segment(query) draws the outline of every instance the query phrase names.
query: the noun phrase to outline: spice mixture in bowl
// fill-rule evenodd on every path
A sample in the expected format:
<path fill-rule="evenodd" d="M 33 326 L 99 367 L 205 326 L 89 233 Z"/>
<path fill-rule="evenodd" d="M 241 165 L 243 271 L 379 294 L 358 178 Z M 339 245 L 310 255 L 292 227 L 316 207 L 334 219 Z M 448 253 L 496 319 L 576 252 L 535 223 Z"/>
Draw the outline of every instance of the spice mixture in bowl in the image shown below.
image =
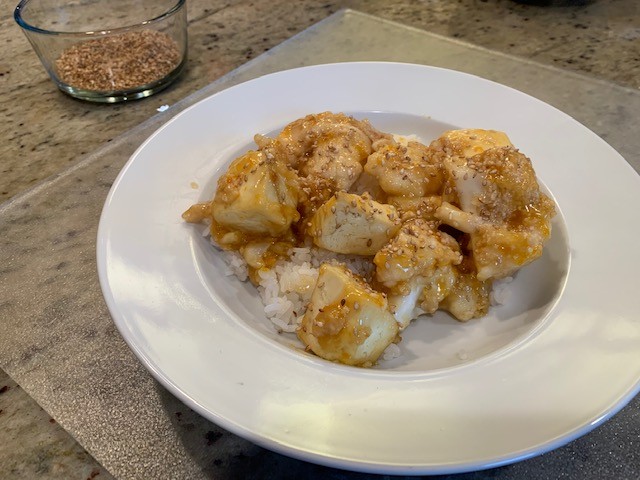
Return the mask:
<path fill-rule="evenodd" d="M 62 91 L 74 97 L 90 101 L 111 103 L 146 97 L 166 87 L 178 77 L 186 62 L 187 38 L 185 0 L 139 0 L 129 1 L 83 0 L 71 4 L 57 0 L 22 0 L 15 10 L 15 20 L 21 27 L 52 79 Z"/>

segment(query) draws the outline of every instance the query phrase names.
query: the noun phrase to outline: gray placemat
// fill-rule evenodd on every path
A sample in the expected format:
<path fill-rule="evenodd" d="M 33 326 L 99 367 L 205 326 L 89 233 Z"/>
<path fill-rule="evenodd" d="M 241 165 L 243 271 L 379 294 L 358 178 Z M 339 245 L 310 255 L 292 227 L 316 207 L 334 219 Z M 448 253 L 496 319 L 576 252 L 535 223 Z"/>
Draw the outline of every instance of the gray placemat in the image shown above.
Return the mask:
<path fill-rule="evenodd" d="M 221 429 L 190 411 L 150 377 L 122 340 L 107 311 L 98 285 L 95 261 L 95 239 L 100 212 L 109 189 L 120 168 L 148 135 L 182 109 L 228 86 L 270 72 L 305 65 L 354 60 L 388 60 L 435 65 L 470 72 L 515 87 L 560 108 L 588 126 L 621 152 L 636 170 L 640 170 L 640 140 L 635 132 L 640 105 L 640 92 L 500 54 L 351 11 L 342 11 L 203 89 L 86 157 L 81 163 L 0 207 L 0 312 L 2 319 L 0 341 L 0 365 L 102 464 L 118 478 L 365 478 L 360 475 L 319 467 L 268 452 Z M 487 472 L 468 474 L 460 478 L 639 478 L 640 470 L 636 447 L 640 438 L 640 406 L 637 399 L 604 426 L 561 449 L 528 461 Z"/>

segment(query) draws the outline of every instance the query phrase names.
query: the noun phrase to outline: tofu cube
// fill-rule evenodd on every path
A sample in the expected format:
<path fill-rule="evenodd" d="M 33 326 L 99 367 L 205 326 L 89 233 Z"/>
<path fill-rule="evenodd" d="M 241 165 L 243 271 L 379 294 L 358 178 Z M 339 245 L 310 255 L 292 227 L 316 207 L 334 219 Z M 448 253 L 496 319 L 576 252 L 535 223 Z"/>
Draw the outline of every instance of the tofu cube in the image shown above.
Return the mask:
<path fill-rule="evenodd" d="M 342 192 L 338 192 L 318 209 L 311 220 L 308 232 L 313 238 L 314 243 L 318 246 L 337 253 L 347 254 L 374 255 L 396 234 L 400 227 L 400 219 L 395 207 L 374 201 L 368 194 L 359 195 Z"/>
<path fill-rule="evenodd" d="M 319 275 L 307 310 L 297 333 L 299 338 L 317 355 L 324 359 L 349 365 L 365 367 L 373 365 L 388 346 L 398 339 L 398 325 L 394 317 L 388 310 L 387 300 L 384 295 L 371 289 L 367 283 L 343 265 L 321 264 Z"/>
<path fill-rule="evenodd" d="M 247 233 L 269 235 L 275 237 L 287 231 L 292 223 L 300 218 L 297 208 L 299 197 L 299 187 L 297 175 L 280 161 L 267 158 L 265 153 L 258 151 L 250 151 L 233 162 L 226 173 L 218 180 L 218 188 L 212 204 L 212 212 L 215 222 L 230 230 L 237 230 Z"/>

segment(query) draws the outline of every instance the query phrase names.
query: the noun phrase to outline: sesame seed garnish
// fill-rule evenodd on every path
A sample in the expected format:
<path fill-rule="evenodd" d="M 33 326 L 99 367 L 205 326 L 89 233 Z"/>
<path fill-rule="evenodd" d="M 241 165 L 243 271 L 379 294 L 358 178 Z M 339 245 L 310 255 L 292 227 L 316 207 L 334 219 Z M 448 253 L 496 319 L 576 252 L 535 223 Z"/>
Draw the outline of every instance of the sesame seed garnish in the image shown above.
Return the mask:
<path fill-rule="evenodd" d="M 181 60 L 181 56 L 177 43 L 165 33 L 150 29 L 139 31 L 132 31 L 78 43 L 64 50 L 56 62 L 56 68 L 58 75 L 63 82 L 74 87 L 94 91 L 114 91 L 125 90 L 149 84 L 166 76 L 178 66 Z"/>

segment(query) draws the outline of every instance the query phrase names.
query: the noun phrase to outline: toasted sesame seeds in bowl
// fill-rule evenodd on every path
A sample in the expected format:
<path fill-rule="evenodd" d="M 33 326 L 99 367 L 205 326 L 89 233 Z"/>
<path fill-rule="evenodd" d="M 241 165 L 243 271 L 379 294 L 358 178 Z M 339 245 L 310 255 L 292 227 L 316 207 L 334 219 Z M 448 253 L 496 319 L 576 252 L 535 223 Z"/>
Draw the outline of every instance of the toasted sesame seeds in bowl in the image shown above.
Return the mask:
<path fill-rule="evenodd" d="M 185 65 L 187 48 L 187 29 L 185 0 L 82 0 L 71 3 L 58 0 L 22 0 L 15 9 L 14 17 L 36 52 L 47 72 L 59 89 L 73 97 L 93 102 L 112 103 L 147 97 L 167 87 L 179 76 Z"/>

